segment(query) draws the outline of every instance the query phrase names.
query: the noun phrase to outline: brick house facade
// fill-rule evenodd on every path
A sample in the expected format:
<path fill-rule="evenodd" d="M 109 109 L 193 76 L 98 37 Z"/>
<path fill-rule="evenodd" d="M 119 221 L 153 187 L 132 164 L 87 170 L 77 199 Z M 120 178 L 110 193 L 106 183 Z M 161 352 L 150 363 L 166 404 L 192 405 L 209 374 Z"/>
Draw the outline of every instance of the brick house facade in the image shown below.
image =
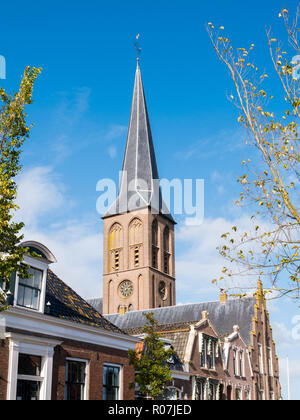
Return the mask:
<path fill-rule="evenodd" d="M 33 275 L 31 279 L 23 280 L 16 277 L 11 283 L 9 298 L 11 304 L 9 309 L 0 314 L 0 400 L 30 399 L 53 400 L 61 400 L 65 399 L 78 400 L 122 399 L 128 400 L 134 399 L 134 390 L 129 389 L 129 384 L 134 381 L 134 369 L 129 365 L 128 350 L 134 348 L 138 340 L 126 334 L 108 321 L 64 283 L 49 269 L 49 264 L 55 262 L 55 258 L 42 244 L 31 242 L 23 245 L 39 254 L 39 257 L 25 256 L 25 262 L 30 265 Z"/>

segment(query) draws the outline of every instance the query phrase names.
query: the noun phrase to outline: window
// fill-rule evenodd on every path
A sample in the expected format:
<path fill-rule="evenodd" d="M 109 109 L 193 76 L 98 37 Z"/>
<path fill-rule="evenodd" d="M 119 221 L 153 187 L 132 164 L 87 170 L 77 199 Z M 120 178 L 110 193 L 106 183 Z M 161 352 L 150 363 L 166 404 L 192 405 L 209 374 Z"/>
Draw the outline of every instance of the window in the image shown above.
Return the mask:
<path fill-rule="evenodd" d="M 154 220 L 152 224 L 152 267 L 157 268 L 158 268 L 158 227 L 157 220 Z"/>
<path fill-rule="evenodd" d="M 217 385 L 214 383 L 210 381 L 209 384 L 208 391 L 209 389 L 208 400 L 216 400 L 217 398 Z"/>
<path fill-rule="evenodd" d="M 264 373 L 263 366 L 263 362 L 262 349 L 262 345 L 258 343 L 258 356 L 259 370 L 262 375 Z"/>
<path fill-rule="evenodd" d="M 19 400 L 40 400 L 40 390 L 43 379 L 41 376 L 41 369 L 42 359 L 40 356 L 36 356 L 25 354 L 20 353 L 18 360 L 17 386 L 16 399 Z"/>
<path fill-rule="evenodd" d="M 169 254 L 165 252 L 164 255 L 164 272 L 167 274 L 169 274 L 169 262 L 170 258 Z"/>
<path fill-rule="evenodd" d="M 240 373 L 240 376 L 243 377 L 245 376 L 244 367 L 244 352 L 242 351 L 241 350 L 239 354 L 240 360 L 239 359 L 240 364 L 239 369 Z"/>
<path fill-rule="evenodd" d="M 7 337 L 9 341 L 9 366 L 7 378 L 7 400 L 51 400 L 52 388 L 52 373 L 54 349 L 56 346 L 61 344 L 61 341 L 32 336 L 17 334 L 11 332 L 7 333 Z"/>
<path fill-rule="evenodd" d="M 201 340 L 200 347 L 200 365 L 202 368 L 211 369 L 215 369 L 215 359 L 216 355 L 217 343 L 214 339 L 208 336 L 206 336 L 202 334 L 203 335 L 199 335 L 199 340 Z"/>
<path fill-rule="evenodd" d="M 158 248 L 156 246 L 152 246 L 152 267 L 154 268 L 158 268 Z"/>
<path fill-rule="evenodd" d="M 66 366 L 65 385 L 65 400 L 86 400 L 86 378 L 87 362 L 78 360 L 67 360 Z"/>
<path fill-rule="evenodd" d="M 134 263 L 135 267 L 138 267 L 140 263 L 140 259 L 139 254 L 140 256 L 139 247 L 137 246 L 135 247 L 134 256 Z"/>
<path fill-rule="evenodd" d="M 130 256 L 129 254 L 130 262 L 130 267 L 136 267 L 140 266 L 141 262 L 143 241 L 143 225 L 140 219 L 134 218 L 136 219 L 132 220 L 129 226 L 129 250 Z"/>
<path fill-rule="evenodd" d="M 268 366 L 269 376 L 273 376 L 273 370 L 272 357 L 272 353 L 271 348 L 267 348 L 267 354 L 268 362 Z"/>
<path fill-rule="evenodd" d="M 119 271 L 121 267 L 120 266 L 120 258 L 122 254 L 123 244 L 123 231 L 121 226 L 117 223 L 115 223 L 112 227 L 109 232 L 108 244 L 109 254 L 109 271 Z"/>
<path fill-rule="evenodd" d="M 244 400 L 250 400 L 250 390 L 246 389 L 244 392 Z"/>
<path fill-rule="evenodd" d="M 241 401 L 241 390 L 240 388 L 236 388 L 235 391 L 235 400 L 239 401 L 240 399 Z"/>
<path fill-rule="evenodd" d="M 195 399 L 198 400 L 204 400 L 205 398 L 205 379 L 201 380 L 197 380 L 196 385 L 196 390 Z"/>
<path fill-rule="evenodd" d="M 23 279 L 19 278 L 18 289 L 17 301 L 17 305 L 20 306 L 36 310 L 38 310 L 40 305 L 40 300 L 42 285 L 43 271 L 31 267 L 27 270 L 30 276 L 28 279 Z"/>
<path fill-rule="evenodd" d="M 169 228 L 167 225 L 164 230 L 163 237 L 163 241 L 164 259 L 164 272 L 167 274 L 169 274 L 170 269 L 169 264 L 170 266 L 170 256 L 169 252 L 170 248 L 169 241 L 170 243 L 170 235 Z"/>
<path fill-rule="evenodd" d="M 200 336 L 199 339 L 202 340 L 202 351 L 200 353 L 200 365 L 202 368 L 206 368 L 207 366 L 207 341 L 202 334 L 202 339 Z"/>
<path fill-rule="evenodd" d="M 104 367 L 103 376 L 103 400 L 120 400 L 120 374 L 121 370 L 120 366 L 109 365 L 105 365 Z"/>
<path fill-rule="evenodd" d="M 114 253 L 114 270 L 117 271 L 119 270 L 120 266 L 120 254 L 118 250 L 117 249 Z"/>
<path fill-rule="evenodd" d="M 209 340 L 208 343 L 208 348 L 207 361 L 207 365 L 209 369 L 215 369 L 215 358 L 216 344 L 214 340 Z"/>
<path fill-rule="evenodd" d="M 233 363 L 234 375 L 237 376 L 238 376 L 238 365 L 237 354 L 237 350 L 234 349 L 233 352 Z"/>

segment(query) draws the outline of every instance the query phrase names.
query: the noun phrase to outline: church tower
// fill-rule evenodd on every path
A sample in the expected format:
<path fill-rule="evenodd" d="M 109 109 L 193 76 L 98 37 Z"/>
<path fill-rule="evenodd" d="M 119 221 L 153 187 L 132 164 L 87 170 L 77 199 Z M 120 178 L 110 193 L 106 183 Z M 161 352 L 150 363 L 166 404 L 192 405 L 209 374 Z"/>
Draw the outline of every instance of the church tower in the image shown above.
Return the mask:
<path fill-rule="evenodd" d="M 131 113 L 124 159 L 118 196 L 114 204 L 104 216 L 103 277 L 103 314 L 124 313 L 128 311 L 142 310 L 175 305 L 175 252 L 174 229 L 175 222 L 162 198 L 154 148 L 145 96 L 138 58 L 135 80 Z"/>

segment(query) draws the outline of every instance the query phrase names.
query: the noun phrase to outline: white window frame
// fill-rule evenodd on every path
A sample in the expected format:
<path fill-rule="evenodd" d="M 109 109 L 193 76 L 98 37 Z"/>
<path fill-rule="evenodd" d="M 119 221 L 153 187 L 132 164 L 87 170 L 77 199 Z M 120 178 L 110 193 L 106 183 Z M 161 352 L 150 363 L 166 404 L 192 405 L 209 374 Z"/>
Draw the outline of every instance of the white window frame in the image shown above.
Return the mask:
<path fill-rule="evenodd" d="M 211 370 L 215 371 L 216 367 L 216 351 L 217 345 L 216 341 L 212 339 L 211 346 L 211 365 L 213 366 L 208 369 Z"/>
<path fill-rule="evenodd" d="M 39 398 L 41 400 L 51 400 L 53 367 L 54 346 L 62 344 L 58 341 L 49 339 L 45 339 L 18 334 L 10 333 L 6 333 L 5 337 L 9 339 L 9 362 L 8 373 L 7 396 L 7 400 L 16 400 L 17 390 L 17 383 L 18 379 L 33 379 L 41 382 Z M 18 375 L 18 368 L 19 354 L 24 354 L 36 356 L 40 356 L 42 358 L 41 363 L 41 372 L 40 377 L 29 377 L 22 375 Z"/>
<path fill-rule="evenodd" d="M 42 271 L 43 275 L 42 276 L 42 285 L 40 294 L 40 298 L 39 305 L 38 309 L 33 309 L 18 305 L 17 301 L 18 299 L 19 277 L 18 272 L 16 275 L 15 289 L 14 296 L 14 306 L 30 311 L 43 313 L 44 312 L 45 302 L 46 286 L 47 276 L 48 264 L 42 261 L 40 261 L 25 254 L 24 259 L 24 264 L 29 266 L 35 269 Z"/>
<path fill-rule="evenodd" d="M 114 367 L 119 368 L 119 384 L 120 382 L 119 390 L 119 394 L 118 399 L 119 401 L 123 400 L 123 366 L 118 364 L 108 363 L 104 362 L 103 365 L 103 376 L 104 374 L 104 368 L 107 367 Z M 103 386 L 104 388 L 103 379 L 101 384 L 102 388 L 102 393 L 103 391 Z"/>
<path fill-rule="evenodd" d="M 83 400 L 88 400 L 89 390 L 89 360 L 85 359 L 75 358 L 68 357 L 67 359 L 66 357 L 66 364 L 65 369 L 67 369 L 67 365 L 68 361 L 75 362 L 85 363 L 85 376 L 84 393 Z M 64 395 L 64 400 L 65 398 L 65 393 Z M 65 386 L 66 388 L 66 383 Z"/>

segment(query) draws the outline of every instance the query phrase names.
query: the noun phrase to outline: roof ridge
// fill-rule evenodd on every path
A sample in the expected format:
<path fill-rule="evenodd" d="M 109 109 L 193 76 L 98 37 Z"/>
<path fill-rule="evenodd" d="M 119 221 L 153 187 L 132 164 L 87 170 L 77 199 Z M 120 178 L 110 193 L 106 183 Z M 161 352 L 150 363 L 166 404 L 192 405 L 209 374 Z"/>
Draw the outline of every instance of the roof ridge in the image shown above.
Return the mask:
<path fill-rule="evenodd" d="M 168 306 L 156 308 L 152 308 L 140 310 L 136 310 L 128 312 L 125 313 L 125 316 L 134 313 L 140 312 L 157 311 L 161 311 L 165 309 L 172 308 L 176 308 L 186 306 L 200 305 L 204 304 L 213 303 L 217 303 L 221 305 L 226 305 L 226 303 L 231 302 L 239 302 L 252 299 L 253 301 L 256 298 L 247 296 L 248 297 L 244 297 L 241 299 L 229 299 L 225 302 L 221 302 L 218 300 L 206 301 L 198 302 L 194 302 L 182 304 L 179 304 Z M 113 314 L 109 314 L 105 316 L 111 316 L 120 315 L 117 313 Z"/>

